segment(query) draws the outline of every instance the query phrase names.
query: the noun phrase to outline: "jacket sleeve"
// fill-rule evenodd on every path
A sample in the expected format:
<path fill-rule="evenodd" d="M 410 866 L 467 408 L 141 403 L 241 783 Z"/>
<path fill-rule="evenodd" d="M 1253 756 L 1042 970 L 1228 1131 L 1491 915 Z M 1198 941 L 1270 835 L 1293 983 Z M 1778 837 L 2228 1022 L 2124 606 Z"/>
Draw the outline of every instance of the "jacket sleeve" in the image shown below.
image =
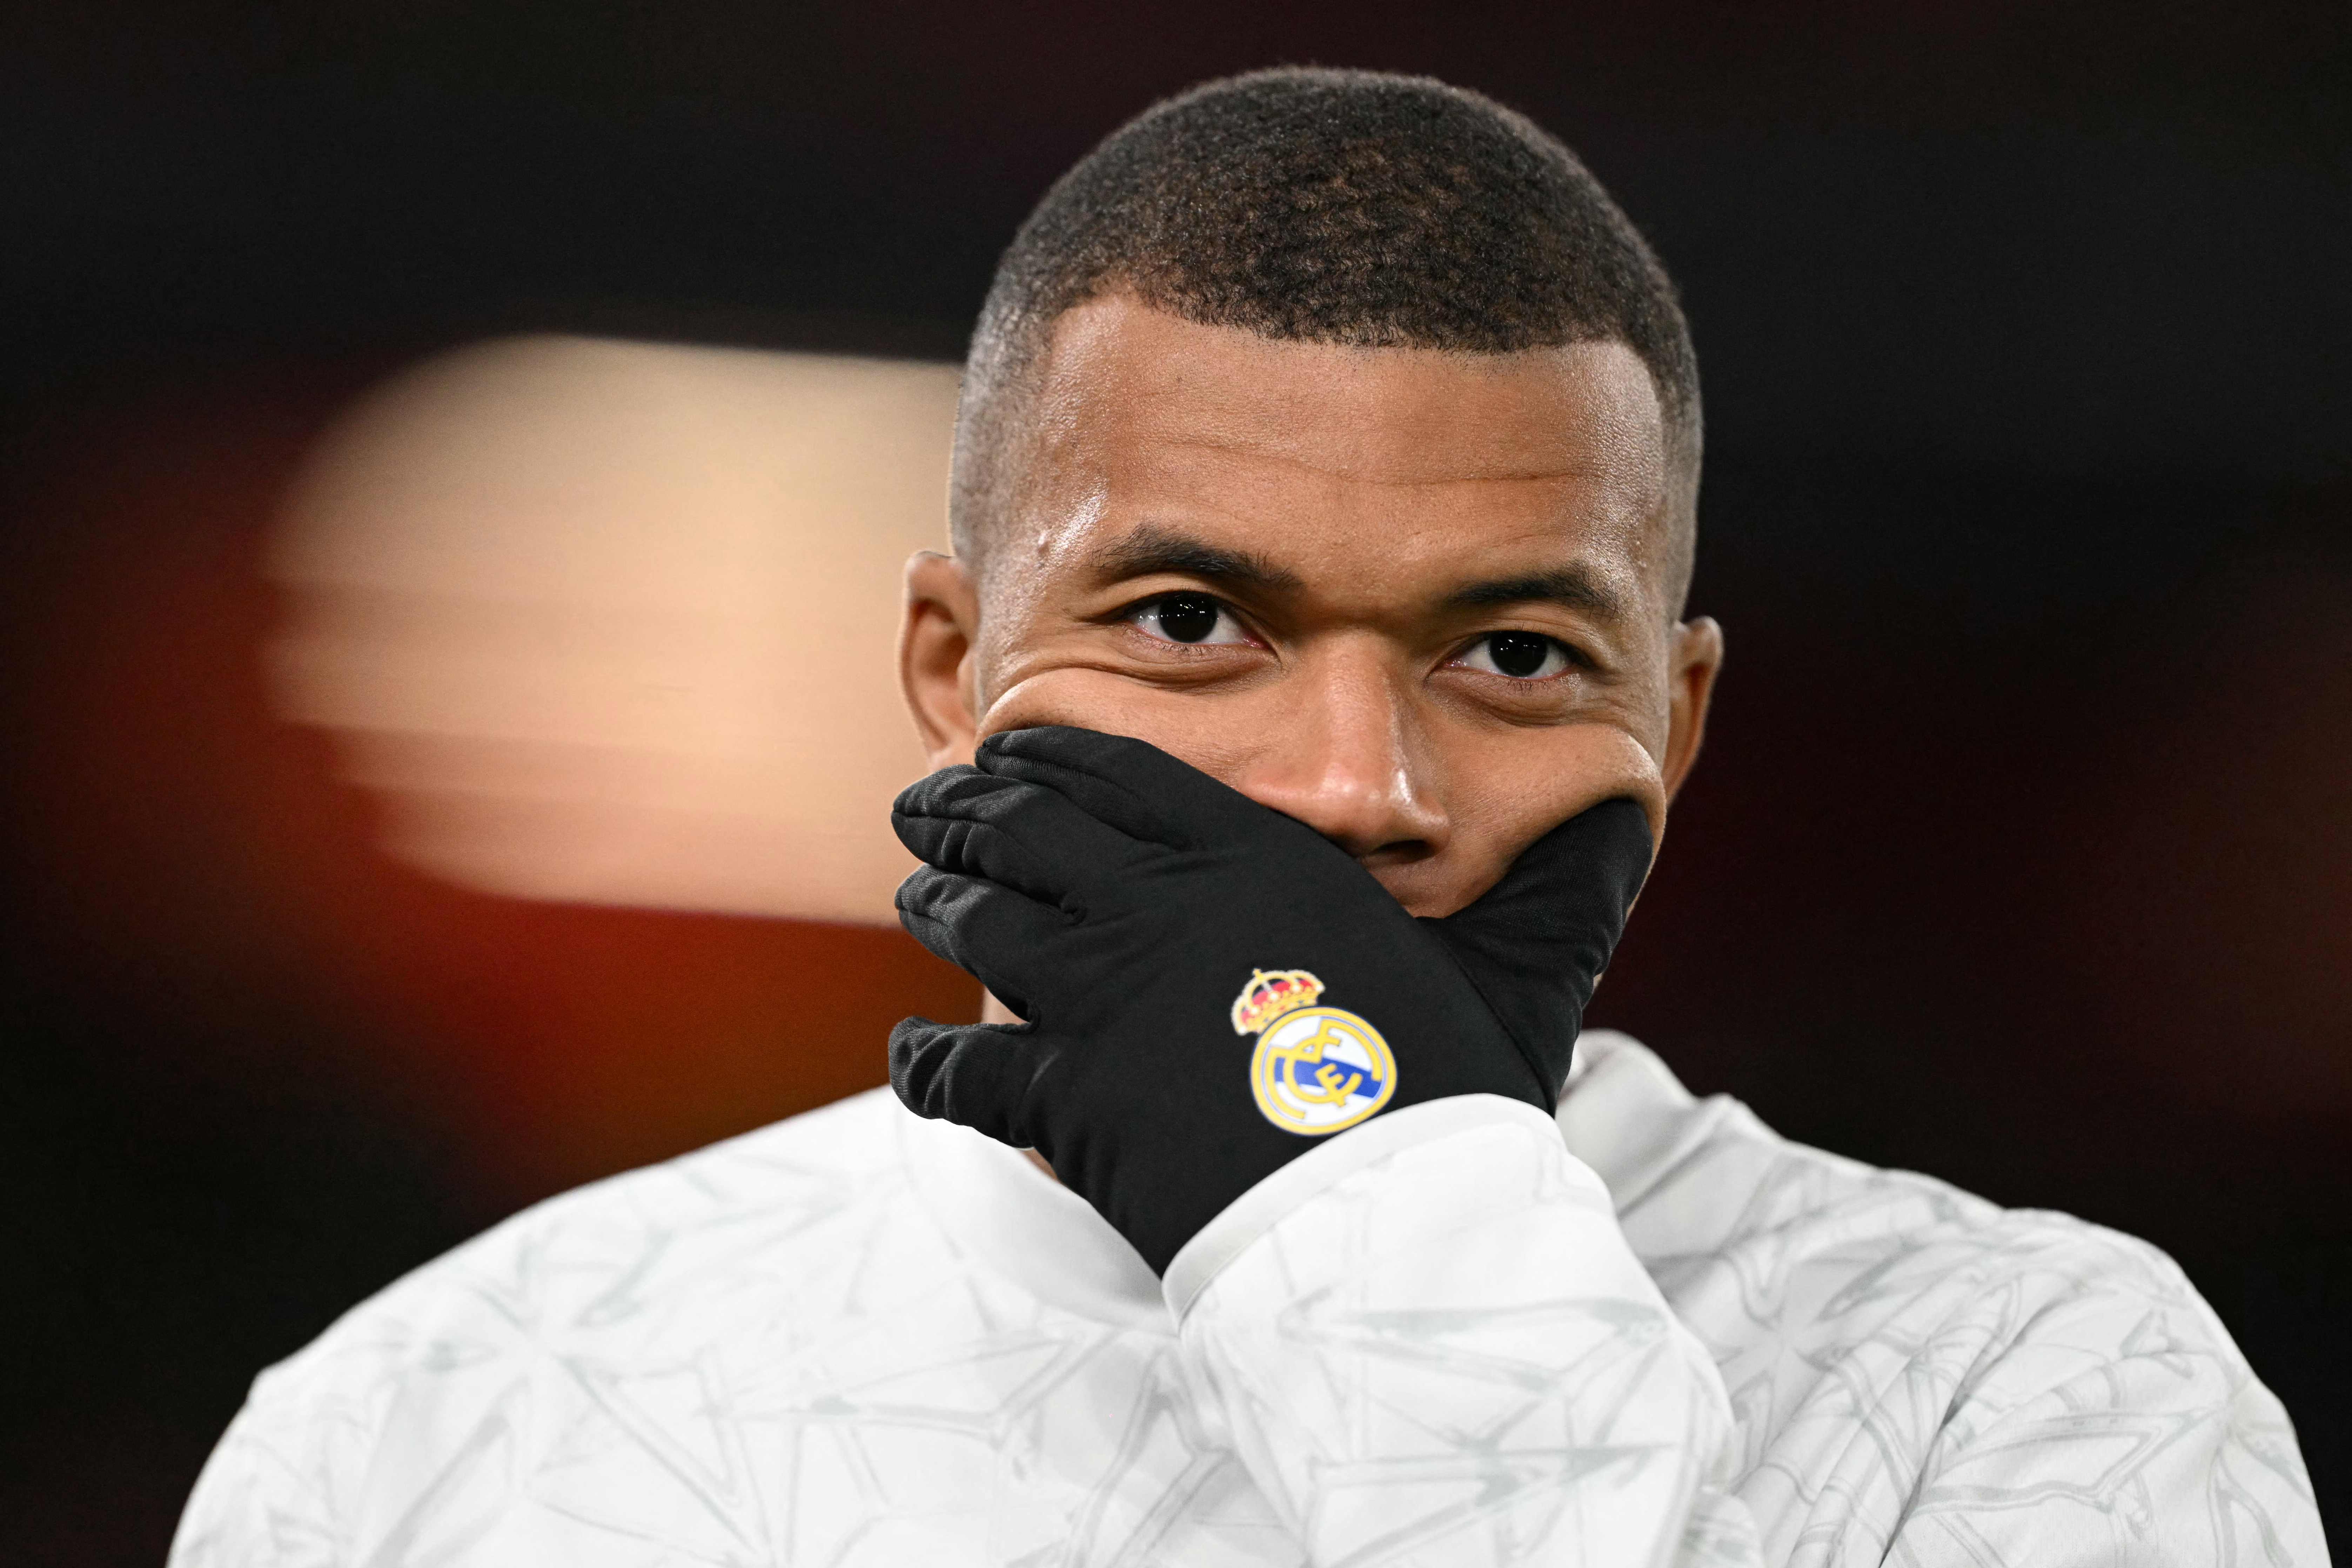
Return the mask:
<path fill-rule="evenodd" d="M 1533 1108 L 1488 1095 L 1411 1106 L 1333 1140 L 1249 1191 L 1177 1256 L 1165 1280 L 1188 1377 L 1265 1495 L 1286 1514 L 1312 1563 L 1607 1565 L 1750 1564 L 1760 1561 L 1753 1523 L 1727 1488 L 1738 1460 L 1729 1403 L 1712 1360 L 1677 1320 L 1629 1248 L 1600 1178 L 1569 1153 L 1553 1121 Z"/>

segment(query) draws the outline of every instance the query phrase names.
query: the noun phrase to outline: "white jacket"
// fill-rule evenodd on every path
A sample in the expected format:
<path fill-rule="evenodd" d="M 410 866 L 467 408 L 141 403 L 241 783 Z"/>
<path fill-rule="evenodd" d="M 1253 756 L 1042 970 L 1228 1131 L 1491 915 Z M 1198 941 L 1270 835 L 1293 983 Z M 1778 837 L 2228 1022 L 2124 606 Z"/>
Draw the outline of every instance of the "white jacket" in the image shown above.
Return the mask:
<path fill-rule="evenodd" d="M 1557 1119 L 1489 1096 L 1419 1104 L 1328 1141 L 1244 1196 L 1155 1279 L 1110 1228 L 1015 1152 L 953 1126 L 913 1119 L 882 1091 L 541 1204 L 395 1284 L 259 1381 L 193 1494 L 173 1549 L 173 1568 L 723 1564 L 2325 1564 L 2326 1549 L 2288 1420 L 2175 1265 L 2145 1244 L 2057 1214 L 2002 1210 L 1923 1176 L 1878 1171 L 1780 1140 L 1735 1101 L 1695 1101 L 1641 1045 L 1588 1034 Z"/>

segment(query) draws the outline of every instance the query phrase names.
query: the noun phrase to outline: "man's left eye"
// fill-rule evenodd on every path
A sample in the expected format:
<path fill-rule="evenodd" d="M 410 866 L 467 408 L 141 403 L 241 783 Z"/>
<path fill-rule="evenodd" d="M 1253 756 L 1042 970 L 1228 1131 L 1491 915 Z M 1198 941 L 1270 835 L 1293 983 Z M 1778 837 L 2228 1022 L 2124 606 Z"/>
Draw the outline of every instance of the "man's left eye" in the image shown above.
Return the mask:
<path fill-rule="evenodd" d="M 1468 668 L 1524 680 L 1546 678 L 1565 673 L 1571 664 L 1567 648 L 1554 639 L 1537 633 L 1522 632 L 1497 632 L 1481 636 L 1455 662 Z"/>

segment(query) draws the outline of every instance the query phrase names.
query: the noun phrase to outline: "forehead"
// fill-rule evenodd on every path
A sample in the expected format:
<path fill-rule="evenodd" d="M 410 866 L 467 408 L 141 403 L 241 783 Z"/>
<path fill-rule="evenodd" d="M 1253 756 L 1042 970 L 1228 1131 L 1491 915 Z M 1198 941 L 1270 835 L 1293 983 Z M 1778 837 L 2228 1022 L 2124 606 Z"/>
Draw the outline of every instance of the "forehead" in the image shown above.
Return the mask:
<path fill-rule="evenodd" d="M 1653 384 L 1639 359 L 1621 343 L 1587 343 L 1498 355 L 1276 341 L 1242 329 L 1199 325 L 1118 295 L 1088 302 L 1061 318 L 1033 386 L 1023 496 L 1015 509 L 1043 565 L 1089 534 L 1168 521 L 1225 535 L 1263 553 L 1345 556 L 1358 573 L 1385 559 L 1400 568 L 1433 553 L 1570 550 L 1638 579 L 1655 579 L 1665 489 L 1662 419 Z"/>

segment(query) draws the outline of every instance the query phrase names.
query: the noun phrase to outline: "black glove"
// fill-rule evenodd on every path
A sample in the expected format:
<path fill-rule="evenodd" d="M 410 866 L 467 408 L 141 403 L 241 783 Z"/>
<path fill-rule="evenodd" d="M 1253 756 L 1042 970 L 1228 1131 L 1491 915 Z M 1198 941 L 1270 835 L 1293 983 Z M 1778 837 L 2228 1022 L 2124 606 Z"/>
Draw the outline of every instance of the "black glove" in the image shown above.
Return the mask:
<path fill-rule="evenodd" d="M 891 1036 L 892 1084 L 908 1107 L 1037 1151 L 1160 1271 L 1220 1211 L 1256 1182 L 1334 1134 L 1382 1111 L 1452 1095 L 1495 1092 L 1550 1112 L 1564 1082 L 1582 1011 L 1645 876 L 1654 847 L 1643 810 L 1615 799 L 1580 814 L 1532 846 L 1486 896 L 1446 919 L 1413 918 L 1351 856 L 1314 831 L 1143 742 L 1062 727 L 996 734 L 980 747 L 976 767 L 950 766 L 907 789 L 893 808 L 898 836 L 923 862 L 897 896 L 904 925 L 926 947 L 976 977 L 1027 1023 L 950 1026 L 908 1018 Z"/>

